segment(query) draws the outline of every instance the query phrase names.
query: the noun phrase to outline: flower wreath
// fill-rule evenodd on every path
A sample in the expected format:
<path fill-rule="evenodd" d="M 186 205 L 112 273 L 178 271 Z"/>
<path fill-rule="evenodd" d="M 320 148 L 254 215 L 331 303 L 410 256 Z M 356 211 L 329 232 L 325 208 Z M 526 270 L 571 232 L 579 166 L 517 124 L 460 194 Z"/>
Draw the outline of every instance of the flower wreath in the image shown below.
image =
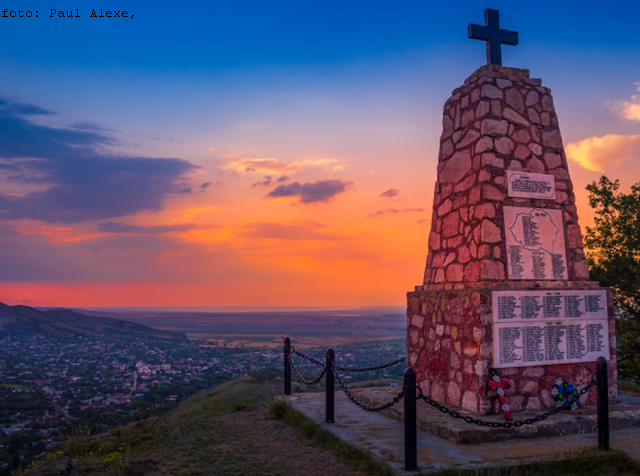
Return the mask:
<path fill-rule="evenodd" d="M 510 421 L 512 420 L 512 415 L 510 411 L 510 406 L 509 406 L 507 397 L 505 396 L 504 389 L 510 388 L 510 383 L 508 379 L 501 379 L 498 374 L 496 368 L 490 368 L 489 371 L 491 379 L 487 384 L 488 390 L 495 390 L 499 396 L 502 410 L 503 410 L 505 420 Z"/>
<path fill-rule="evenodd" d="M 577 387 L 576 389 L 575 385 L 568 381 L 564 381 L 561 379 L 557 379 L 551 389 L 550 392 L 557 406 L 561 406 L 568 402 L 570 399 L 575 398 L 578 394 Z M 574 410 L 578 407 L 578 401 L 575 399 L 571 405 L 571 409 Z"/>

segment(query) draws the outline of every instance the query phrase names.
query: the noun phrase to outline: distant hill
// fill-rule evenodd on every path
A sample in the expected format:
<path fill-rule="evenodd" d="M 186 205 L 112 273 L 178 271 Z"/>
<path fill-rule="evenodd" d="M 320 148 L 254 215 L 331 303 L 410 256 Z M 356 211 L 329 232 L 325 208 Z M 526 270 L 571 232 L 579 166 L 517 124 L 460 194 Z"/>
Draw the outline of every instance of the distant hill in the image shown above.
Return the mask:
<path fill-rule="evenodd" d="M 0 334 L 49 333 L 69 332 L 89 334 L 122 334 L 145 337 L 154 337 L 166 339 L 186 339 L 185 334 L 181 332 L 163 331 L 147 326 L 118 319 L 98 316 L 90 316 L 69 310 L 61 309 L 51 309 L 43 311 L 22 305 L 10 306 L 0 302 Z"/>

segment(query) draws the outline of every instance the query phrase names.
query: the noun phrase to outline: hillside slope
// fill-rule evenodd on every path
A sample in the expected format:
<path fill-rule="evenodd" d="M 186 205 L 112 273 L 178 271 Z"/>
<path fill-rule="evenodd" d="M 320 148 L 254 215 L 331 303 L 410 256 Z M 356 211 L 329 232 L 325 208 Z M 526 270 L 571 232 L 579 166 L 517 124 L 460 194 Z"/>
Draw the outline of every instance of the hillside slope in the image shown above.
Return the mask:
<path fill-rule="evenodd" d="M 72 332 L 102 334 L 124 334 L 167 339 L 185 339 L 184 333 L 164 331 L 147 326 L 113 318 L 90 316 L 73 311 L 62 309 L 54 309 L 43 311 L 26 306 L 9 306 L 0 302 L 0 334 L 45 333 Z"/>
<path fill-rule="evenodd" d="M 296 430 L 269 416 L 266 404 L 272 396 L 282 393 L 282 378 L 261 383 L 244 377 L 201 392 L 184 401 L 177 409 L 165 416 L 135 423 L 104 434 L 67 441 L 50 448 L 48 458 L 23 473 L 32 476 L 45 476 L 57 474 L 81 475 L 197 475 L 201 474 L 279 476 L 292 475 L 363 476 L 363 473 L 354 470 L 340 461 L 331 451 L 313 446 Z"/>

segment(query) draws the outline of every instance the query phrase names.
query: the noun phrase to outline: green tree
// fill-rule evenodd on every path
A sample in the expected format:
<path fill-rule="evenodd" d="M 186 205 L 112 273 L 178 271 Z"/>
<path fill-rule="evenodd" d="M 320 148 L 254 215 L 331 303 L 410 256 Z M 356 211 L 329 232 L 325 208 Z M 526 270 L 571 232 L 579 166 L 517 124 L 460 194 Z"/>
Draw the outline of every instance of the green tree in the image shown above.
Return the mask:
<path fill-rule="evenodd" d="M 616 324 L 619 358 L 640 347 L 640 182 L 632 186 L 629 194 L 619 192 L 620 185 L 618 179 L 613 182 L 603 175 L 600 180 L 587 186 L 590 206 L 595 209 L 594 227 L 587 227 L 584 241 L 591 277 L 602 285 L 613 289 L 616 314 Z M 636 357 L 623 362 L 619 368 L 621 377 L 640 381 L 640 358 Z"/>

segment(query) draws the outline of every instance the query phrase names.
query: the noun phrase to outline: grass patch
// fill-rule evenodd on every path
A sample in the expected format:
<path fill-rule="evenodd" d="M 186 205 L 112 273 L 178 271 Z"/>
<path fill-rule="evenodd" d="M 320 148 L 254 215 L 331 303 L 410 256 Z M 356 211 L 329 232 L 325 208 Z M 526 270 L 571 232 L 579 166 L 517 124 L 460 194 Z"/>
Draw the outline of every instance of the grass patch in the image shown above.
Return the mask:
<path fill-rule="evenodd" d="M 313 445 L 332 452 L 339 457 L 342 461 L 356 470 L 362 471 L 375 476 L 394 476 L 393 472 L 388 466 L 373 459 L 368 452 L 363 451 L 345 442 L 306 417 L 301 413 L 293 409 L 285 400 L 273 398 L 269 406 L 269 414 L 273 417 L 282 421 L 290 426 L 299 430 Z"/>
<path fill-rule="evenodd" d="M 432 473 L 428 476 L 628 476 L 640 474 L 640 463 L 633 460 L 624 452 L 614 450 L 605 455 L 597 455 L 580 452 L 565 459 L 510 467 L 479 468 L 470 470 L 464 470 L 452 468 Z"/>
<path fill-rule="evenodd" d="M 636 393 L 640 393 L 640 385 L 637 384 L 632 382 L 619 380 L 618 383 L 618 388 L 619 390 L 623 390 L 630 391 Z"/>
<path fill-rule="evenodd" d="M 0 383 L 0 385 L 2 385 L 11 389 L 30 390 L 34 390 L 30 387 L 25 385 L 20 384 L 6 383 Z"/>
<path fill-rule="evenodd" d="M 174 475 L 229 474 L 246 475 L 279 476 L 283 473 L 272 463 L 266 462 L 257 455 L 254 447 L 241 432 L 221 421 L 220 415 L 247 410 L 266 403 L 274 395 L 273 391 L 281 389 L 282 381 L 265 383 L 261 385 L 254 384 L 249 377 L 229 382 L 197 394 L 185 400 L 181 406 L 164 417 L 154 418 L 127 425 L 103 434 L 65 441 L 58 445 L 42 460 L 33 465 L 28 474 L 32 476 L 47 476 L 54 474 L 113 475 L 141 475 L 160 472 Z"/>

